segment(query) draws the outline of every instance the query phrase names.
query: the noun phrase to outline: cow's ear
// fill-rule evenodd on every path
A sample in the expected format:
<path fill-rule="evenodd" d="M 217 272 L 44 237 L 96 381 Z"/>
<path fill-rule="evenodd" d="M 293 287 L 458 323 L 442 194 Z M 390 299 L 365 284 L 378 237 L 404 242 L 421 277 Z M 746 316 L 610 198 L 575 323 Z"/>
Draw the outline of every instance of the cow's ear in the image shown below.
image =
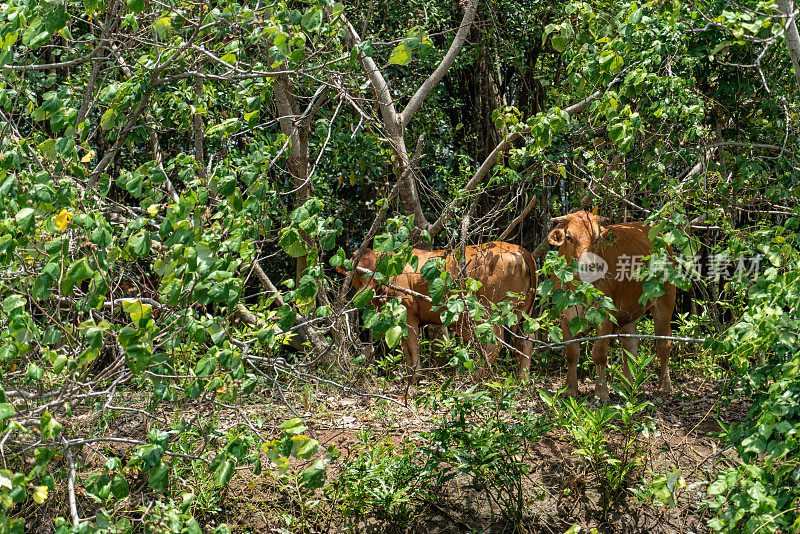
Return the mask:
<path fill-rule="evenodd" d="M 563 243 L 565 238 L 565 234 L 564 230 L 560 228 L 556 228 L 549 233 L 548 238 L 549 243 L 555 246 L 561 246 Z"/>

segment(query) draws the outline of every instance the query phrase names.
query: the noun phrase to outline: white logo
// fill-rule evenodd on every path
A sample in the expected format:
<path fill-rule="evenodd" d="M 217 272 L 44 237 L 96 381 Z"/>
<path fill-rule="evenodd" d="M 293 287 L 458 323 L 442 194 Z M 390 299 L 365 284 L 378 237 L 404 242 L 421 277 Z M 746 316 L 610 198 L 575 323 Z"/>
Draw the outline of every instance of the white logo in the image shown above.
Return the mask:
<path fill-rule="evenodd" d="M 604 277 L 608 270 L 608 264 L 603 258 L 591 252 L 586 251 L 582 253 L 578 260 L 578 264 L 577 275 L 580 280 L 586 283 L 592 283 Z"/>

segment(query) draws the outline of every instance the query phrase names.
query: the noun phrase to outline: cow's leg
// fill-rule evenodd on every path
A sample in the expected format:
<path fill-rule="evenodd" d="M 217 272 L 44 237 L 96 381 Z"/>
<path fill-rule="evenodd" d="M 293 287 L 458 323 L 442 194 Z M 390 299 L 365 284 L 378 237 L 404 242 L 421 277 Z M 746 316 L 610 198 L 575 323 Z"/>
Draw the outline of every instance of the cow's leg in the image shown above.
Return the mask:
<path fill-rule="evenodd" d="M 671 336 L 671 320 L 675 304 L 675 287 L 670 285 L 666 287 L 666 294 L 656 299 L 653 307 L 654 327 L 654 332 L 656 336 Z M 656 350 L 660 364 L 660 369 L 658 385 L 663 393 L 668 394 L 672 394 L 672 389 L 669 371 L 669 360 L 672 341 L 670 340 L 656 339 Z"/>
<path fill-rule="evenodd" d="M 493 329 L 497 343 L 493 344 L 485 343 L 481 343 L 482 349 L 485 355 L 487 366 L 487 373 L 491 372 L 490 370 L 499 354 L 501 346 L 501 343 L 504 339 L 504 334 L 501 325 L 494 325 Z"/>
<path fill-rule="evenodd" d="M 566 393 L 571 396 L 576 395 L 578 391 L 577 368 L 580 351 L 580 343 L 576 342 L 570 344 L 565 347 L 565 355 L 567 362 L 567 377 L 566 382 L 567 388 Z M 573 306 L 563 311 L 559 319 L 564 341 L 569 341 L 573 339 L 569 326 L 571 320 L 578 315 L 583 315 L 583 307 L 579 306 Z"/>
<path fill-rule="evenodd" d="M 576 395 L 578 391 L 577 368 L 580 350 L 580 342 L 575 342 L 566 346 L 564 350 L 567 363 L 567 374 L 566 383 L 567 387 L 566 394 L 572 396 Z M 570 341 L 572 338 L 568 321 L 564 321 L 563 316 L 560 322 L 563 334 L 564 341 Z"/>
<path fill-rule="evenodd" d="M 621 343 L 623 353 L 622 357 L 623 365 L 623 372 L 628 381 L 632 385 L 633 383 L 633 378 L 629 366 L 628 355 L 635 358 L 638 353 L 639 340 L 636 338 L 623 338 Z M 636 323 L 631 323 L 624 326 L 619 330 L 619 333 L 624 334 L 637 335 L 637 330 Z"/>
<path fill-rule="evenodd" d="M 533 342 L 530 336 L 524 333 L 525 332 L 520 327 L 517 332 L 523 337 L 520 349 L 521 353 L 517 354 L 518 362 L 518 377 L 520 382 L 527 380 L 529 377 L 529 372 L 531 357 L 533 350 Z"/>
<path fill-rule="evenodd" d="M 600 339 L 596 340 L 592 348 L 592 359 L 596 367 L 597 379 L 596 377 L 595 393 L 602 401 L 607 402 L 609 398 L 609 394 L 606 369 L 607 365 L 607 351 L 610 343 L 610 339 Z M 613 333 L 614 329 L 614 324 L 610 321 L 606 321 L 598 328 L 597 336 L 604 336 Z"/>
<path fill-rule="evenodd" d="M 405 363 L 409 381 L 413 383 L 420 368 L 419 355 L 419 326 L 418 319 L 412 315 L 407 317 L 408 338 L 403 341 L 403 348 Z"/>

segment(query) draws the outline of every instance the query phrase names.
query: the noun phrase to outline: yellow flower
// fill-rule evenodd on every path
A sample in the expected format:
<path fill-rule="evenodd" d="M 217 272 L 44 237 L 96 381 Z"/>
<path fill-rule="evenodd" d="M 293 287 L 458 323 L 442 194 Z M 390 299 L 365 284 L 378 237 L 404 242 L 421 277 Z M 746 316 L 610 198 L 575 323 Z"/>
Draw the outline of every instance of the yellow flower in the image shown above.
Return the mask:
<path fill-rule="evenodd" d="M 61 231 L 65 230 L 69 225 L 73 219 L 74 216 L 73 213 L 65 209 L 63 209 L 55 216 L 54 220 L 60 232 Z"/>
<path fill-rule="evenodd" d="M 37 504 L 41 504 L 47 499 L 48 495 L 48 488 L 45 486 L 35 486 L 34 488 L 33 499 Z"/>

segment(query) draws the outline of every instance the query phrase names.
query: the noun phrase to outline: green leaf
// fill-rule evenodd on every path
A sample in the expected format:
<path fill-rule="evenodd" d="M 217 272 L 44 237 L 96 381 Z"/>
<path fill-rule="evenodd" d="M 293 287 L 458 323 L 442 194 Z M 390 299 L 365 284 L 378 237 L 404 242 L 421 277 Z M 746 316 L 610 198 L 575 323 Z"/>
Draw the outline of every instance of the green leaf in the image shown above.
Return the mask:
<path fill-rule="evenodd" d="M 0 421 L 7 419 L 13 416 L 15 412 L 13 405 L 9 403 L 0 403 Z"/>
<path fill-rule="evenodd" d="M 429 293 L 432 299 L 434 304 L 440 304 L 444 296 L 446 288 L 446 282 L 441 278 L 436 278 L 429 286 Z"/>
<path fill-rule="evenodd" d="M 301 257 L 307 255 L 309 251 L 301 238 L 297 229 L 293 228 L 287 228 L 282 231 L 279 241 L 279 244 L 290 257 Z"/>
<path fill-rule="evenodd" d="M 481 323 L 476 328 L 476 335 L 479 341 L 483 343 L 491 343 L 493 344 L 498 343 L 494 333 L 494 329 L 492 325 L 487 323 Z"/>
<path fill-rule="evenodd" d="M 589 322 L 583 317 L 575 317 L 570 321 L 569 328 L 570 332 L 572 336 L 576 336 L 580 333 L 587 329 Z"/>
<path fill-rule="evenodd" d="M 234 463 L 230 460 L 222 461 L 215 471 L 213 476 L 215 487 L 220 488 L 226 486 L 232 477 L 234 472 Z"/>
<path fill-rule="evenodd" d="M 42 439 L 47 440 L 53 439 L 61 433 L 62 425 L 55 420 L 50 413 L 45 411 L 41 417 L 40 426 L 41 435 Z"/>
<path fill-rule="evenodd" d="M 554 50 L 560 53 L 564 52 L 570 39 L 566 37 L 559 34 L 551 36 L 551 42 Z"/>
<path fill-rule="evenodd" d="M 126 0 L 126 2 L 128 9 L 135 13 L 141 12 L 144 8 L 144 0 Z"/>
<path fill-rule="evenodd" d="M 585 316 L 586 320 L 591 324 L 598 325 L 602 323 L 605 319 L 604 313 L 599 308 L 593 307 L 589 307 L 586 311 Z"/>
<path fill-rule="evenodd" d="M 614 142 L 617 143 L 621 142 L 625 136 L 626 130 L 624 123 L 617 123 L 610 127 L 608 131 L 610 139 Z"/>
<path fill-rule="evenodd" d="M 318 441 L 314 439 L 308 439 L 297 451 L 295 454 L 296 457 L 300 459 L 310 459 L 313 455 L 317 453 L 320 445 Z"/>
<path fill-rule="evenodd" d="M 35 227 L 35 210 L 32 208 L 22 208 L 15 216 L 16 223 L 24 234 L 29 235 L 32 233 Z"/>
<path fill-rule="evenodd" d="M 310 466 L 302 471 L 301 474 L 302 485 L 308 489 L 316 489 L 321 488 L 324 484 L 326 473 L 326 465 L 324 461 L 320 459 Z"/>
<path fill-rule="evenodd" d="M 312 32 L 317 30 L 322 24 L 323 19 L 323 15 L 322 10 L 313 8 L 312 8 L 307 12 L 305 13 L 301 20 L 301 26 L 306 30 Z"/>
<path fill-rule="evenodd" d="M 2 307 L 3 311 L 10 314 L 12 312 L 20 308 L 24 308 L 27 303 L 26 298 L 21 295 L 13 294 L 3 299 Z"/>
<path fill-rule="evenodd" d="M 394 64 L 403 66 L 409 64 L 411 60 L 411 55 L 405 44 L 401 43 L 394 48 L 389 59 L 388 64 Z"/>
<path fill-rule="evenodd" d="M 32 50 L 36 50 L 48 41 L 50 37 L 50 35 L 46 29 L 41 18 L 37 17 L 23 34 L 22 43 Z"/>
<path fill-rule="evenodd" d="M 439 277 L 442 271 L 441 264 L 441 260 L 438 258 L 429 258 L 425 263 L 420 270 L 421 274 L 424 279 L 429 281 L 433 281 Z"/>
<path fill-rule="evenodd" d="M 369 304 L 372 300 L 374 296 L 373 290 L 369 288 L 366 288 L 356 294 L 353 300 L 353 304 L 358 308 L 363 308 Z M 360 276 L 357 272 L 355 276 Z"/>
<path fill-rule="evenodd" d="M 67 270 L 66 277 L 73 282 L 77 283 L 92 277 L 94 273 L 94 271 L 88 264 L 87 258 L 82 258 L 72 263 Z"/>
<path fill-rule="evenodd" d="M 34 363 L 30 363 L 28 367 L 26 375 L 28 381 L 39 381 L 43 376 L 43 370 L 39 366 Z"/>
<path fill-rule="evenodd" d="M 87 480 L 85 486 L 86 492 L 96 500 L 96 501 L 101 502 L 106 500 L 110 494 L 110 477 L 104 473 L 93 473 Z"/>
<path fill-rule="evenodd" d="M 162 463 L 153 468 L 148 479 L 148 485 L 154 490 L 163 493 L 167 490 L 167 481 L 169 470 L 169 466 Z"/>
<path fill-rule="evenodd" d="M 111 493 L 118 499 L 122 499 L 126 497 L 130 494 L 130 490 L 129 485 L 127 481 L 123 475 L 119 474 L 115 474 L 111 482 Z M 152 480 L 152 474 L 151 477 Z"/>
<path fill-rule="evenodd" d="M 293 418 L 282 423 L 279 427 L 282 430 L 287 433 L 295 435 L 303 432 L 308 428 L 303 425 L 301 420 L 298 418 Z"/>
<path fill-rule="evenodd" d="M 141 257 L 147 256 L 151 252 L 152 246 L 152 241 L 150 232 L 142 230 L 136 234 L 130 239 L 129 243 L 136 256 Z"/>
<path fill-rule="evenodd" d="M 64 4 L 58 3 L 45 17 L 45 30 L 51 34 L 55 34 L 64 28 L 69 17 L 68 16 L 65 9 Z"/>
<path fill-rule="evenodd" d="M 287 332 L 294 326 L 296 318 L 297 313 L 295 309 L 289 305 L 284 305 L 278 309 L 277 313 L 278 321 L 277 325 L 283 332 Z"/>
<path fill-rule="evenodd" d="M 644 304 L 652 300 L 665 294 L 664 279 L 657 277 L 651 276 L 642 281 L 642 295 L 639 300 L 640 304 Z"/>
<path fill-rule="evenodd" d="M 115 471 L 121 468 L 121 460 L 116 457 L 109 457 L 104 463 L 104 467 L 109 471 Z"/>
<path fill-rule="evenodd" d="M 387 330 L 385 337 L 387 343 L 390 348 L 394 348 L 402 338 L 403 331 L 402 326 L 396 325 Z"/>
<path fill-rule="evenodd" d="M 102 129 L 107 131 L 114 127 L 115 124 L 116 112 L 113 108 L 108 108 L 101 117 L 100 124 Z"/>
<path fill-rule="evenodd" d="M 312 276 L 304 275 L 300 280 L 297 287 L 297 293 L 300 297 L 308 299 L 312 299 L 316 295 L 318 288 L 316 280 Z"/>

